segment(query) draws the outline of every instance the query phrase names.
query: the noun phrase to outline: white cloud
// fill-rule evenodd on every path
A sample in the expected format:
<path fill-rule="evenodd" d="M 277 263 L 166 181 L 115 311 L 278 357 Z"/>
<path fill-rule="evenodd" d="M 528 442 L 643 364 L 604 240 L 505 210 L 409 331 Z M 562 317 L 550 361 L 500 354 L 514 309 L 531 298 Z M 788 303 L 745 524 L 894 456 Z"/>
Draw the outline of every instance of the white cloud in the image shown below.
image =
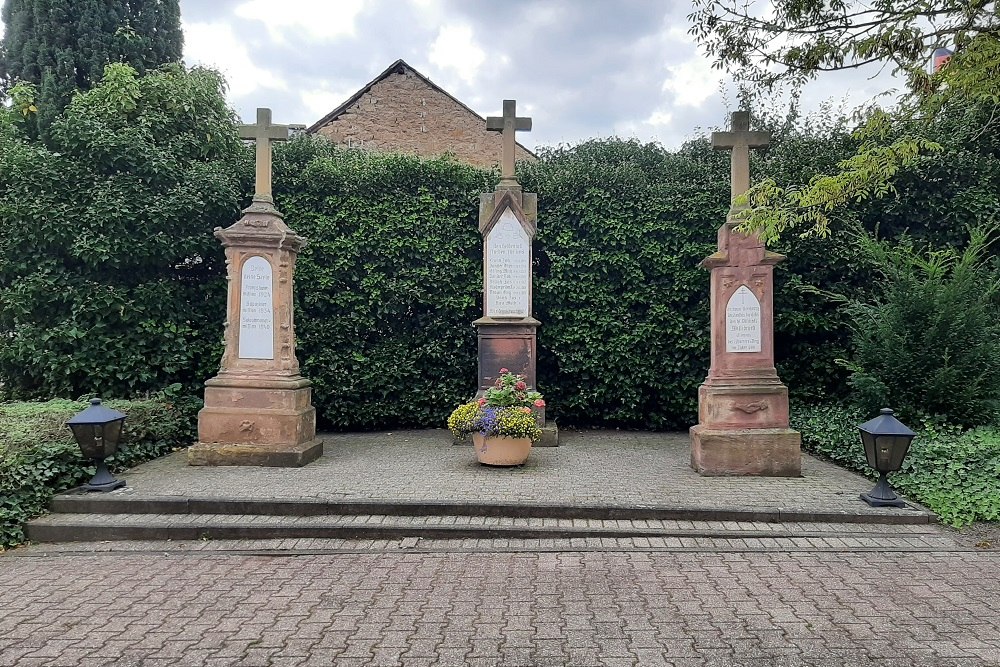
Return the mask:
<path fill-rule="evenodd" d="M 430 62 L 441 68 L 453 70 L 467 84 L 473 84 L 480 67 L 485 60 L 485 52 L 474 42 L 472 29 L 468 25 L 456 24 L 441 26 L 435 41 L 431 44 L 428 57 Z"/>
<path fill-rule="evenodd" d="M 304 34 L 314 40 L 325 39 L 330 40 L 355 34 L 355 20 L 364 7 L 364 0 L 283 0 L 277 3 L 272 0 L 249 0 L 235 8 L 234 13 L 239 17 L 264 23 L 272 38 L 279 42 L 285 42 L 287 37 L 298 38 Z"/>
<path fill-rule="evenodd" d="M 230 25 L 223 23 L 183 23 L 185 39 L 185 61 L 190 65 L 202 65 L 218 69 L 225 75 L 229 86 L 230 98 L 243 96 L 262 88 L 283 90 L 288 87 L 281 78 L 271 71 L 254 65 L 245 43 L 237 38 Z"/>
<path fill-rule="evenodd" d="M 357 90 L 331 91 L 327 87 L 300 91 L 300 96 L 306 117 L 317 119 L 327 114 L 349 98 Z"/>

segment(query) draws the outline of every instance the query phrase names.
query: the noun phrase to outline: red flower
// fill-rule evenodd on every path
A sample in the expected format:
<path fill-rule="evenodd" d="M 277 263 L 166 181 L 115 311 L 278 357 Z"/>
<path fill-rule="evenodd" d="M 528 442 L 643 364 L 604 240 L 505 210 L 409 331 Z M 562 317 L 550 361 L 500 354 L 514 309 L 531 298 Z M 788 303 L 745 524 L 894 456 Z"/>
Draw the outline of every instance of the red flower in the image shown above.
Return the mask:
<path fill-rule="evenodd" d="M 484 398 L 479 398 L 478 401 L 478 405 L 481 407 L 485 405 L 486 403 L 486 399 Z"/>
<path fill-rule="evenodd" d="M 530 414 L 531 410 L 529 407 L 524 407 L 520 409 L 523 413 Z"/>
<path fill-rule="evenodd" d="M 515 386 L 516 390 L 522 391 L 526 389 L 527 387 L 526 383 L 522 381 L 519 381 Z"/>
<path fill-rule="evenodd" d="M 545 406 L 545 401 L 542 399 L 536 399 L 534 402 L 534 406 L 540 408 L 546 407 Z"/>
<path fill-rule="evenodd" d="M 508 373 L 509 371 L 509 370 L 505 368 L 502 368 L 498 371 L 502 374 Z"/>

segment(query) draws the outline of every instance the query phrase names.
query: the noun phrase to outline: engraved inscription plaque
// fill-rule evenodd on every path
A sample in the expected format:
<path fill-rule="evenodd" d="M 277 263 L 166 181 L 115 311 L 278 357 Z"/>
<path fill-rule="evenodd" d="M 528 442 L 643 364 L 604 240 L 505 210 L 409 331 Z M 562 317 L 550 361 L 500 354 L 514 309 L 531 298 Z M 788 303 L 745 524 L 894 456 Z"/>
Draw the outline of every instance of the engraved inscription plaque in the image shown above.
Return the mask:
<path fill-rule="evenodd" d="M 755 353 L 761 351 L 761 308 L 758 299 L 745 284 L 736 290 L 727 303 L 726 312 L 726 351 L 732 353 Z"/>
<path fill-rule="evenodd" d="M 245 359 L 273 359 L 274 335 L 274 316 L 272 282 L 272 267 L 264 257 L 255 256 L 246 260 L 242 267 L 241 280 L 240 315 L 238 357 Z"/>
<path fill-rule="evenodd" d="M 530 316 L 530 263 L 531 249 L 529 237 L 510 209 L 506 209 L 488 235 L 486 241 L 486 262 L 485 271 L 487 316 L 502 318 L 521 318 Z"/>

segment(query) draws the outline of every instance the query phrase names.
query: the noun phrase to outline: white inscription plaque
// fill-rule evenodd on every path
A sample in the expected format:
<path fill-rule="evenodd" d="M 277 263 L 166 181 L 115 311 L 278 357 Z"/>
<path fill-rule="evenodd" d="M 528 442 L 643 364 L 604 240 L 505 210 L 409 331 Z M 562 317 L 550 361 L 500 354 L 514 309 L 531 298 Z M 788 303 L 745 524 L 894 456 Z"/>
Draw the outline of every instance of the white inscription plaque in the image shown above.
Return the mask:
<path fill-rule="evenodd" d="M 761 351 L 761 309 L 759 301 L 753 293 L 747 286 L 743 285 L 730 297 L 726 309 L 726 351 L 732 353 L 755 353 Z"/>
<path fill-rule="evenodd" d="M 272 267 L 264 257 L 254 256 L 245 261 L 242 267 L 241 282 L 240 319 L 238 357 L 246 359 L 273 359 L 274 326 L 272 282 Z"/>
<path fill-rule="evenodd" d="M 529 317 L 529 299 L 531 275 L 530 257 L 531 253 L 530 238 L 509 208 L 503 212 L 495 225 L 490 231 L 486 240 L 486 249 L 485 286 L 488 317 Z"/>

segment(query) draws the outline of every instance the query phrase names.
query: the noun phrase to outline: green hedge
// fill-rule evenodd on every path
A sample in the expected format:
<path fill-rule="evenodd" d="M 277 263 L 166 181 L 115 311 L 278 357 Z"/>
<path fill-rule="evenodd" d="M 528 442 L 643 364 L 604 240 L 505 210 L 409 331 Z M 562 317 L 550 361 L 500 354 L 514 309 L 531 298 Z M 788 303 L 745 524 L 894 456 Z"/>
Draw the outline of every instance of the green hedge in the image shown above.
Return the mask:
<path fill-rule="evenodd" d="M 943 426 L 927 419 L 914 423 L 908 423 L 917 433 L 901 471 L 890 475 L 890 482 L 901 493 L 923 504 L 936 513 L 944 523 L 958 527 L 977 521 L 1000 521 L 1000 428 L 965 429 Z M 859 425 L 871 418 L 853 409 L 829 405 L 821 407 L 803 407 L 792 410 L 792 427 L 801 431 L 803 448 L 874 479 L 878 476 L 867 465 L 858 429 Z"/>
<path fill-rule="evenodd" d="M 83 458 L 66 424 L 67 420 L 88 405 L 86 401 L 51 400 L 46 402 L 24 402 L 0 403 L 0 549 L 21 543 L 24 539 L 23 523 L 43 513 L 53 495 L 87 481 L 96 472 L 92 462 Z M 132 401 L 108 401 L 104 404 L 127 414 L 120 450 L 107 460 L 113 471 L 121 471 L 169 452 L 174 448 L 189 445 L 195 438 L 194 428 L 196 411 L 200 406 L 197 401 L 160 396 Z"/>
<path fill-rule="evenodd" d="M 129 398 L 175 382 L 197 395 L 219 365 L 225 306 L 222 249 L 210 231 L 235 222 L 250 186 L 250 151 L 240 144 L 217 77 L 208 72 L 171 70 L 136 79 L 117 69 L 111 79 L 76 99 L 54 125 L 51 145 L 29 138 L 17 113 L 0 112 L 0 395 L 20 399 L 101 392 Z M 481 313 L 481 240 L 476 227 L 479 193 L 493 190 L 498 175 L 453 162 L 337 149 L 322 140 L 300 138 L 275 148 L 275 197 L 290 226 L 309 240 L 296 271 L 296 322 L 303 373 L 313 381 L 321 427 L 341 430 L 441 425 L 452 407 L 471 393 L 476 381 L 476 333 L 471 324 Z M 518 165 L 525 190 L 539 192 L 539 234 L 535 247 L 535 311 L 539 320 L 539 387 L 549 398 L 550 413 L 565 423 L 654 428 L 684 428 L 696 418 L 696 390 L 709 367 L 708 274 L 696 264 L 712 251 L 729 203 L 729 157 L 701 137 L 676 150 L 614 138 L 540 152 L 540 161 Z M 847 394 L 847 372 L 834 361 L 851 356 L 847 315 L 827 292 L 855 298 L 870 286 L 873 266 L 845 229 L 883 230 L 951 244 L 964 243 L 968 223 L 1000 211 L 1000 162 L 983 137 L 956 132 L 947 150 L 900 177 L 899 196 L 838 212 L 830 239 L 787 238 L 774 249 L 789 256 L 775 273 L 775 352 L 779 373 L 795 400 L 822 401 Z M 752 170 L 788 182 L 804 181 L 848 155 L 854 144 L 839 124 L 825 127 L 779 128 L 767 154 L 753 153 Z"/>

